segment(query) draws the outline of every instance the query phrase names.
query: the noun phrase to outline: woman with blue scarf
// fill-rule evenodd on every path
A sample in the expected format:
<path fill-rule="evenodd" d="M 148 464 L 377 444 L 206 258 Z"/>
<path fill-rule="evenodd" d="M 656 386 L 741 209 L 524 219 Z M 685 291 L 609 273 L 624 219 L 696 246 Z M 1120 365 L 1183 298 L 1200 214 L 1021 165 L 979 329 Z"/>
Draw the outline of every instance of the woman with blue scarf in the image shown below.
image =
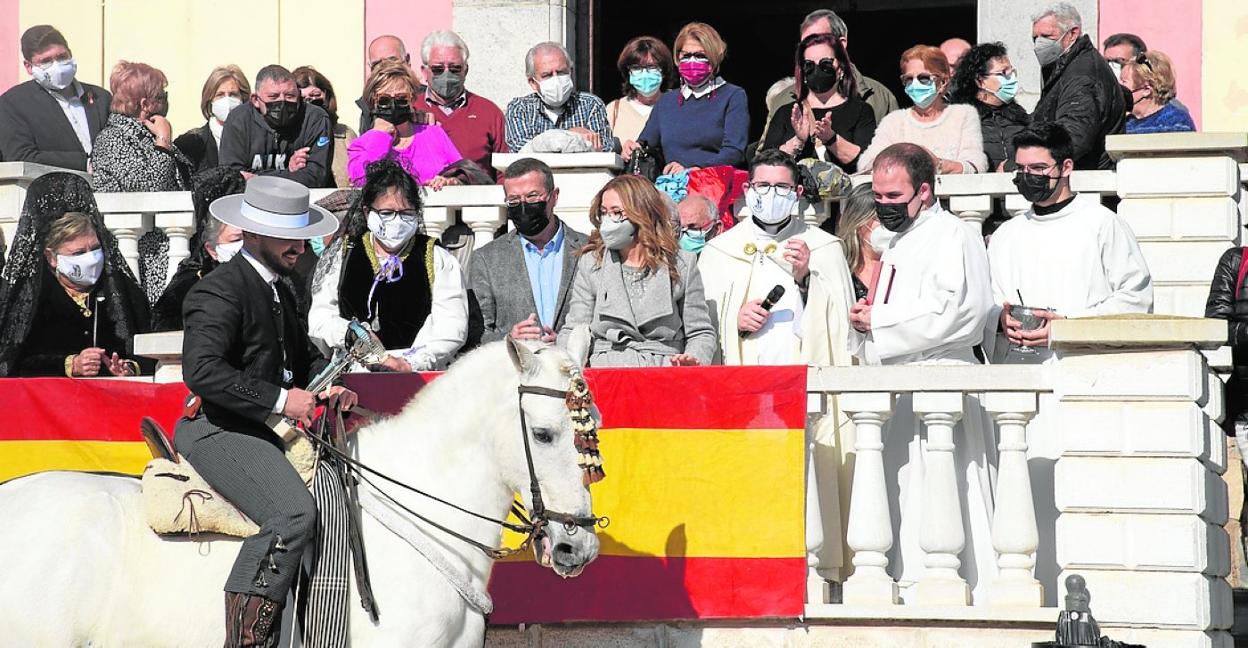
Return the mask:
<path fill-rule="evenodd" d="M 923 146 L 934 156 L 938 174 L 979 173 L 989 170 L 983 144 L 979 115 L 975 109 L 966 105 L 948 105 L 945 97 L 951 78 L 951 69 L 945 56 L 937 47 L 918 45 L 903 53 L 900 63 L 902 84 L 913 106 L 891 112 L 880 121 L 871 144 L 859 157 L 858 172 L 863 173 L 870 171 L 875 157 L 888 146 L 898 143 L 910 143 Z"/>
<path fill-rule="evenodd" d="M 443 369 L 466 340 L 468 319 L 467 295 L 458 261 L 432 238 L 424 234 L 419 184 L 394 161 L 384 160 L 369 165 L 360 195 L 347 217 L 344 234 L 327 247 L 317 264 L 312 283 L 312 304 L 308 319 L 310 337 L 324 352 L 343 343 L 348 322 L 353 318 L 369 325 L 389 351 L 386 359 L 372 370 L 407 372 Z"/>

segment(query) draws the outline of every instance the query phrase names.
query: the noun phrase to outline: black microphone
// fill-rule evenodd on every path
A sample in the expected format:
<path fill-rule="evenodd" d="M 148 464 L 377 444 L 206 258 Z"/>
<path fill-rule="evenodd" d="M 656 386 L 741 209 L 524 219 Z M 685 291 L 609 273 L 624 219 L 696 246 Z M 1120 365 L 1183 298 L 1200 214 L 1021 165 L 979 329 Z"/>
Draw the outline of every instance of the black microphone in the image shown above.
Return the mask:
<path fill-rule="evenodd" d="M 785 290 L 784 285 L 775 285 L 762 301 L 760 305 L 766 311 L 770 311 L 773 306 L 783 297 Z M 749 337 L 750 331 L 739 330 L 739 337 L 744 338 Z"/>

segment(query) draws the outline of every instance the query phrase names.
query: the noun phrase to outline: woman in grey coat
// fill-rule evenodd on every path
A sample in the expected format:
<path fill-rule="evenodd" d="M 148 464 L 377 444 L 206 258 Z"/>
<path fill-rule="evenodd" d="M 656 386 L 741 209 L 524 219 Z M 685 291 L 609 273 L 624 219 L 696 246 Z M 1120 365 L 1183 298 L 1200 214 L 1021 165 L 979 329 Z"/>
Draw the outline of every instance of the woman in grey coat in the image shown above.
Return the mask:
<path fill-rule="evenodd" d="M 626 174 L 608 182 L 591 203 L 590 218 L 595 228 L 578 261 L 567 317 L 560 334 L 561 341 L 577 325 L 588 325 L 594 338 L 588 363 L 592 366 L 690 366 L 711 364 L 717 344 L 694 254 L 679 249 L 659 192 L 646 179 Z"/>

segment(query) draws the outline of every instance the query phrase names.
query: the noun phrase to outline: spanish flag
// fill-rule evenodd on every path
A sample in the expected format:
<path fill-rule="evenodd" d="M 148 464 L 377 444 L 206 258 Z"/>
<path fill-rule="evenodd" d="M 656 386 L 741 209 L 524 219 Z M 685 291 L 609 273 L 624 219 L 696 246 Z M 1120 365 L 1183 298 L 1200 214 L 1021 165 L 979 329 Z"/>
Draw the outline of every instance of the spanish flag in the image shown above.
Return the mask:
<path fill-rule="evenodd" d="M 611 518 L 610 526 L 599 531 L 601 554 L 578 578 L 564 580 L 533 562 L 531 554 L 519 554 L 496 566 L 490 587 L 496 606 L 490 621 L 497 624 L 777 617 L 798 617 L 803 611 L 806 569 L 804 530 L 804 434 L 806 403 L 805 367 L 709 367 L 587 370 L 586 377 L 603 420 L 599 434 L 606 479 L 591 485 L 595 514 Z M 152 416 L 171 434 L 188 390 L 181 384 L 51 378 L 0 380 L 0 408 L 9 418 L 0 434 L 0 481 L 44 470 L 85 470 L 140 474 L 150 455 L 138 432 L 142 416 Z M 348 376 L 348 384 L 361 393 L 362 404 L 378 412 L 396 412 L 432 376 L 360 375 Z M 508 534 L 504 543 L 514 547 L 520 539 Z"/>

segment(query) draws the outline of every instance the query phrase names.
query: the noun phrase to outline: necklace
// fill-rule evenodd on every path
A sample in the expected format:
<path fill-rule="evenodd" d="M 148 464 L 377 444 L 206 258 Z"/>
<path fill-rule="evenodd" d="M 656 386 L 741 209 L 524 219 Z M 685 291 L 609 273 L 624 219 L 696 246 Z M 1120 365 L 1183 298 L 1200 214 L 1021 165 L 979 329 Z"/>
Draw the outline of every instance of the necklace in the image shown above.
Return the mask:
<path fill-rule="evenodd" d="M 73 300 L 84 317 L 88 318 L 92 316 L 92 310 L 88 302 L 90 295 L 87 293 L 73 293 L 66 289 L 66 294 Z"/>

